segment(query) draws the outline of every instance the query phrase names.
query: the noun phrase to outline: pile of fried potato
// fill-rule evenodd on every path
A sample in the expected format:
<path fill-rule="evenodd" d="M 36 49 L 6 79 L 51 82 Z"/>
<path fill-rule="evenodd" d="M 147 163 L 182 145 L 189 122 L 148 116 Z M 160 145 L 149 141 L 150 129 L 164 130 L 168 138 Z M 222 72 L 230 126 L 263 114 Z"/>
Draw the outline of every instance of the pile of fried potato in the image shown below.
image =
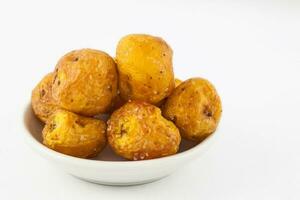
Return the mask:
<path fill-rule="evenodd" d="M 33 90 L 31 102 L 34 113 L 45 125 L 42 132 L 44 145 L 56 151 L 69 155 L 82 158 L 91 158 L 98 155 L 108 143 L 115 153 L 129 160 L 140 160 L 157 158 L 177 154 L 182 137 L 199 143 L 216 130 L 222 113 L 221 101 L 214 86 L 208 81 L 202 78 L 192 78 L 182 82 L 174 77 L 172 62 L 173 51 L 169 45 L 161 38 L 143 34 L 132 34 L 124 37 L 120 40 L 117 46 L 115 59 L 102 51 L 91 49 L 84 49 L 72 51 L 63 56 L 58 62 L 54 71 L 46 75 Z M 106 123 L 96 116 L 109 113 L 110 117 Z"/>

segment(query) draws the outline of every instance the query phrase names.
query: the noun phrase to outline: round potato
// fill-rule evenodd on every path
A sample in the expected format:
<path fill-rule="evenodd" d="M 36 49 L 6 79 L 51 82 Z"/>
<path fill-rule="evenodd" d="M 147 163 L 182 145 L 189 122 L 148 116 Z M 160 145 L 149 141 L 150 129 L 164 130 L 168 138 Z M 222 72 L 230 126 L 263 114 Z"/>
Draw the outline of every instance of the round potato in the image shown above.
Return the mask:
<path fill-rule="evenodd" d="M 182 136 L 184 138 L 195 141 L 200 142 L 216 130 L 218 124 L 221 116 L 222 110 L 221 102 L 216 90 L 212 84 L 208 81 L 204 79 L 200 78 L 192 78 L 180 84 L 168 98 L 163 108 L 163 116 L 170 120 L 174 122 L 179 129 Z"/>
<path fill-rule="evenodd" d="M 46 122 L 49 116 L 56 110 L 57 110 L 57 107 L 52 97 L 52 89 L 53 73 L 49 73 L 43 78 L 33 90 L 32 92 L 31 101 L 32 107 L 35 114 L 41 121 Z"/>
<path fill-rule="evenodd" d="M 143 102 L 129 102 L 113 113 L 108 122 L 107 132 L 109 144 L 118 155 L 130 160 L 140 160 L 157 158 L 174 154 L 178 151 L 181 139 L 179 131 L 173 123 L 162 117 L 160 109 L 150 104 Z"/>
<path fill-rule="evenodd" d="M 106 138 L 105 133 L 106 129 L 106 125 L 103 121 L 92 118 L 83 117 L 73 113 L 63 110 L 59 109 L 47 120 L 46 125 L 43 130 L 43 144 L 52 149 L 61 153 L 77 157 L 84 158 L 88 158 L 96 156 L 106 145 Z"/>
<path fill-rule="evenodd" d="M 107 54 L 101 51 L 90 49 L 74 50 L 67 54 L 60 59 L 56 67 L 52 92 L 53 90 L 53 97 L 59 106 L 67 110 L 86 116 L 91 116 L 107 112 L 111 108 L 113 100 L 117 94 L 117 76 L 116 65 L 113 59 Z"/>
<path fill-rule="evenodd" d="M 159 102 L 170 94 L 174 88 L 174 77 L 172 63 L 172 57 L 173 53 L 171 48 L 169 46 L 163 39 L 149 35 L 137 34 L 132 34 L 124 37 L 119 41 L 116 52 L 116 58 L 119 75 L 119 88 L 121 96 L 124 100 L 139 100 L 154 104 Z"/>

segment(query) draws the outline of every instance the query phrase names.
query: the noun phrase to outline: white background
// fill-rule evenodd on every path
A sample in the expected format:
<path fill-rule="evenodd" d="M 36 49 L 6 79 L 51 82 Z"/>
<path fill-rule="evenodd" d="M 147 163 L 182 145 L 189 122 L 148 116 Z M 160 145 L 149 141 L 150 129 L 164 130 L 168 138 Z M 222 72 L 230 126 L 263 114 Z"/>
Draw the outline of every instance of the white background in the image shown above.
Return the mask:
<path fill-rule="evenodd" d="M 0 1 L 0 80 L 1 102 L 0 121 L 1 128 L 0 149 L 0 199 L 53 199 L 57 200 L 73 199 L 202 199 L 227 199 L 231 200 L 252 199 L 300 199 L 300 16 L 300 3 L 296 1 L 247 1 L 228 1 L 224 3 L 216 1 L 150 1 L 142 3 L 141 1 L 60 1 L 56 2 L 28 1 Z M 44 74 L 52 70 L 60 56 L 71 50 L 86 47 L 101 49 L 114 56 L 116 45 L 120 37 L 130 33 L 147 33 L 163 37 L 174 49 L 174 65 L 176 76 L 182 79 L 197 76 L 205 77 L 213 82 L 218 90 L 223 101 L 224 112 L 220 129 L 219 139 L 205 155 L 187 165 L 169 177 L 157 182 L 145 185 L 130 187 L 111 187 L 92 184 L 75 179 L 56 168 L 28 148 L 22 138 L 21 126 L 22 110 L 30 97 L 31 90 Z"/>

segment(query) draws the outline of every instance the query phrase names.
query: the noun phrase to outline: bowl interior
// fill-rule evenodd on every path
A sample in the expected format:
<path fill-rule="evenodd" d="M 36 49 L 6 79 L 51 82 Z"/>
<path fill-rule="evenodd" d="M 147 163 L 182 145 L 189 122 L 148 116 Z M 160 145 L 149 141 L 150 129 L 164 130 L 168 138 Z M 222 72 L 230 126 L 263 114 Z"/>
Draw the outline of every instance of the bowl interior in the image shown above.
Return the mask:
<path fill-rule="evenodd" d="M 32 137 L 36 140 L 42 145 L 42 130 L 44 125 L 41 121 L 37 119 L 33 112 L 31 105 L 27 105 L 24 116 L 24 120 L 25 126 L 28 131 Z M 113 161 L 126 161 L 123 158 L 115 154 L 111 148 L 107 145 L 104 150 L 100 152 L 98 156 L 92 159 L 92 160 Z M 182 139 L 180 146 L 179 153 L 186 151 L 192 148 L 197 145 L 197 143 L 189 141 Z"/>

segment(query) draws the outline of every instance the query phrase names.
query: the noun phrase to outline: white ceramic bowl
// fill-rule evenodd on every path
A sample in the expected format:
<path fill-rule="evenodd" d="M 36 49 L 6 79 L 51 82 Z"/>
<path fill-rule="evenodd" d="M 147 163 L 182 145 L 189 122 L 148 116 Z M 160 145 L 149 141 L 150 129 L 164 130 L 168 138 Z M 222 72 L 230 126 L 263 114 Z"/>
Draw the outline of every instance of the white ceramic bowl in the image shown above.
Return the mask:
<path fill-rule="evenodd" d="M 200 157 L 207 149 L 216 137 L 216 133 L 213 134 L 206 139 L 201 143 L 197 145 L 191 142 L 183 140 L 180 146 L 180 152 L 175 155 L 156 159 L 140 161 L 126 161 L 114 154 L 108 145 L 95 159 L 82 159 L 62 154 L 45 147 L 41 142 L 42 139 L 41 134 L 43 125 L 34 115 L 30 105 L 27 105 L 24 111 L 23 121 L 24 123 L 24 135 L 27 142 L 34 150 L 44 158 L 50 161 L 68 173 L 78 178 L 91 182 L 108 185 L 134 185 L 152 182 L 160 179 L 169 175 L 177 169 L 182 167 L 189 162 Z"/>

